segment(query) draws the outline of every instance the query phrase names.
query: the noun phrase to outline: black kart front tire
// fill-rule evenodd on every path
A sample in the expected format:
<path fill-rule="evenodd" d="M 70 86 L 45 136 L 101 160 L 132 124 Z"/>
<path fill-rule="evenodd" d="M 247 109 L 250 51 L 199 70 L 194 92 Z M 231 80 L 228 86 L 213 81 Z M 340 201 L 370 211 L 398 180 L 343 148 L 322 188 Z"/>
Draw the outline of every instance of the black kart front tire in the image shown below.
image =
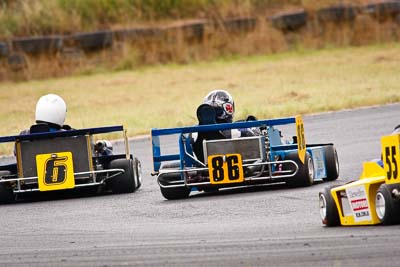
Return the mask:
<path fill-rule="evenodd" d="M 386 184 L 382 184 L 378 189 L 375 198 L 375 210 L 378 218 L 383 225 L 387 225 L 398 224 L 400 223 L 400 201 L 392 197 L 392 193 L 393 187 Z"/>
<path fill-rule="evenodd" d="M 116 159 L 111 161 L 109 167 L 111 169 L 123 169 L 125 173 L 122 173 L 108 180 L 107 184 L 113 193 L 131 193 L 135 191 L 137 187 L 135 175 L 134 170 L 134 161 L 131 159 Z"/>
<path fill-rule="evenodd" d="M 319 200 L 320 216 L 323 224 L 329 227 L 338 226 L 340 225 L 340 220 L 339 213 L 331 193 L 330 190 L 336 186 L 332 186 L 330 187 L 325 187 L 323 191 L 319 193 Z"/>

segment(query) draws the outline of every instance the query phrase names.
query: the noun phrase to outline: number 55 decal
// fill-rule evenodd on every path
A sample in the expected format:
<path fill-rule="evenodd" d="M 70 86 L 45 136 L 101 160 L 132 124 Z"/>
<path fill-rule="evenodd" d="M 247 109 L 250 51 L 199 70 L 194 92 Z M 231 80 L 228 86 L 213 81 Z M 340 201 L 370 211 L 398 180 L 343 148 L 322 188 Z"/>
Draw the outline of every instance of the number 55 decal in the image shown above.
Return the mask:
<path fill-rule="evenodd" d="M 386 172 L 386 184 L 400 183 L 400 169 L 399 171 L 400 163 L 400 155 L 399 151 L 400 141 L 400 135 L 392 135 L 390 136 L 386 136 L 381 138 L 382 148 L 382 159 L 384 164 L 384 168 Z"/>
<path fill-rule="evenodd" d="M 242 165 L 242 159 L 240 154 L 229 154 L 225 155 L 213 155 L 208 157 L 208 161 L 210 182 L 214 184 L 239 183 L 244 181 L 244 177 Z"/>

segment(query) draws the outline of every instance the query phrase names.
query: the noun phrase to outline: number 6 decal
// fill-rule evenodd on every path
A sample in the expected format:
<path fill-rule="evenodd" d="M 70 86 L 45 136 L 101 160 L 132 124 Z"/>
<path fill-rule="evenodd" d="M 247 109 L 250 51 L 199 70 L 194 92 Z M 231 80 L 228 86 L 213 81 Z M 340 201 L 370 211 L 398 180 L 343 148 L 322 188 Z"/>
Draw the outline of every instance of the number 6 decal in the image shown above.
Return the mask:
<path fill-rule="evenodd" d="M 210 181 L 213 184 L 217 184 L 236 183 L 244 181 L 244 177 L 242 165 L 242 159 L 240 154 L 228 154 L 226 155 L 213 155 L 208 157 L 208 161 Z"/>
<path fill-rule="evenodd" d="M 58 153 L 40 154 L 36 155 L 36 163 L 38 179 L 39 191 L 47 191 L 67 189 L 75 187 L 74 171 L 73 164 L 73 157 L 71 152 L 56 152 Z"/>

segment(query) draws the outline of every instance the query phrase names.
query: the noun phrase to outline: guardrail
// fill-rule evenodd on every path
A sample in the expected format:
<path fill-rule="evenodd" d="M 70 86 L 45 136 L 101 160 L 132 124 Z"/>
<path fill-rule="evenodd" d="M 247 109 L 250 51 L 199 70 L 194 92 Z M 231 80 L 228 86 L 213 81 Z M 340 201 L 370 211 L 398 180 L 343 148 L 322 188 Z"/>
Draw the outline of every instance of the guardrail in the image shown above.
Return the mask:
<path fill-rule="evenodd" d="M 26 67 L 26 55 L 33 57 L 41 55 L 53 55 L 64 52 L 67 54 L 72 51 L 82 51 L 86 53 L 92 53 L 113 47 L 116 42 L 127 42 L 139 44 L 144 44 L 166 42 L 173 43 L 177 35 L 188 44 L 200 43 L 214 34 L 218 34 L 222 31 L 231 34 L 247 33 L 255 30 L 260 21 L 260 17 L 239 17 L 226 19 L 219 21 L 211 21 L 203 19 L 194 20 L 155 27 L 137 27 L 133 28 L 77 33 L 69 35 L 58 35 L 15 38 L 8 40 L 0 40 L 0 60 L 5 59 L 11 70 L 19 70 Z M 297 32 L 311 23 L 339 25 L 345 23 L 351 23 L 361 15 L 367 15 L 381 23 L 387 20 L 396 20 L 400 25 L 400 0 L 381 0 L 381 1 L 358 6 L 354 5 L 340 5 L 325 7 L 317 10 L 311 14 L 307 11 L 302 9 L 293 11 L 279 13 L 265 18 L 270 25 L 284 34 Z M 74 55 L 79 56 L 81 52 Z"/>

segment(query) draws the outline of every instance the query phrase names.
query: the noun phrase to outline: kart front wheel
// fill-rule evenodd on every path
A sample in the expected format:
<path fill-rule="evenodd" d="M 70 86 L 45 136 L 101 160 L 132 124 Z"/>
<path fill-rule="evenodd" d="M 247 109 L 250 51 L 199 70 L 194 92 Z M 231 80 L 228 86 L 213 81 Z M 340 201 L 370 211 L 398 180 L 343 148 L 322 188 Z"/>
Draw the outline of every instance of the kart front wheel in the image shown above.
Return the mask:
<path fill-rule="evenodd" d="M 319 192 L 319 202 L 320 216 L 323 224 L 329 227 L 336 226 L 340 225 L 340 220 L 337 208 L 333 198 L 330 191 L 333 187 L 326 187 L 323 192 Z"/>
<path fill-rule="evenodd" d="M 326 174 L 327 176 L 324 180 L 328 181 L 332 181 L 337 179 L 339 175 L 339 164 L 337 152 L 334 146 L 333 145 L 329 145 L 324 147 L 324 153 L 326 165 Z"/>
<path fill-rule="evenodd" d="M 15 197 L 13 192 L 11 188 L 7 188 L 6 184 L 2 183 L 0 183 L 0 204 L 4 204 L 11 203 L 15 201 Z"/>
<path fill-rule="evenodd" d="M 117 193 L 130 193 L 134 192 L 137 187 L 135 175 L 134 170 L 134 161 L 131 159 L 116 159 L 111 161 L 109 165 L 109 169 L 123 169 L 125 173 L 122 173 L 108 180 L 107 184 L 110 188 L 112 192 Z"/>
<path fill-rule="evenodd" d="M 392 187 L 386 184 L 382 184 L 379 188 L 376 194 L 375 199 L 375 208 L 377 216 L 381 223 L 385 225 L 397 224 L 400 223 L 400 204 L 399 200 L 392 198 Z"/>

